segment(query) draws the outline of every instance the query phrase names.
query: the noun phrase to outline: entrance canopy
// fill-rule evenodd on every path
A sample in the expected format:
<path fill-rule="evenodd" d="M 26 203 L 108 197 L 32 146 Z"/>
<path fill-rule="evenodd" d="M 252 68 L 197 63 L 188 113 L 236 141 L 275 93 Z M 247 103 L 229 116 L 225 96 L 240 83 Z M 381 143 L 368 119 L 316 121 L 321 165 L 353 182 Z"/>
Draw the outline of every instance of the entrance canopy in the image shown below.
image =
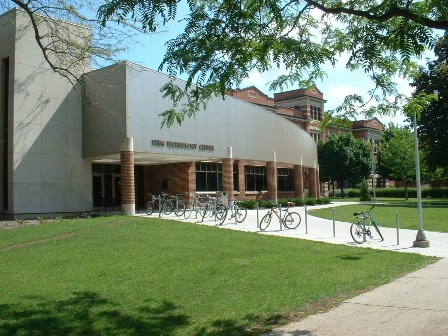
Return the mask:
<path fill-rule="evenodd" d="M 230 156 L 235 159 L 270 161 L 275 161 L 309 167 L 317 167 L 317 148 L 313 139 L 302 129 L 291 122 L 276 114 L 256 105 L 230 97 L 213 99 L 208 102 L 206 109 L 201 111 L 193 118 L 184 120 L 183 124 L 161 129 L 162 118 L 159 114 L 172 107 L 172 102 L 161 95 L 160 88 L 170 80 L 166 75 L 129 63 L 120 63 L 87 74 L 85 78 L 87 96 L 84 101 L 83 118 L 83 155 L 98 163 L 120 163 L 120 141 L 126 137 L 133 138 L 134 150 L 134 161 L 136 165 L 155 165 L 178 162 L 217 161 Z"/>

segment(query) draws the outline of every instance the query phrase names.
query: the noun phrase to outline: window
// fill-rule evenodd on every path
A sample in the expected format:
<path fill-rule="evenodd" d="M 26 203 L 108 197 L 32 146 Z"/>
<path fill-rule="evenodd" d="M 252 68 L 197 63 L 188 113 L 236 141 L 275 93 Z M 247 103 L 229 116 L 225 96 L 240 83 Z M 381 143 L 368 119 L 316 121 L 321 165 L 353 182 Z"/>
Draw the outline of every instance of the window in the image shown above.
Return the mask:
<path fill-rule="evenodd" d="M 278 170 L 277 168 L 278 182 L 278 191 L 283 192 L 294 191 L 294 178 L 293 169 L 280 168 Z"/>
<path fill-rule="evenodd" d="M 266 166 L 245 166 L 245 177 L 246 191 L 261 191 L 267 189 L 267 185 Z"/>
<path fill-rule="evenodd" d="M 322 116 L 321 109 L 320 107 L 312 106 L 310 107 L 311 111 L 311 118 L 314 120 L 322 121 Z"/>
<path fill-rule="evenodd" d="M 310 134 L 313 139 L 317 142 L 321 140 L 322 137 L 320 132 L 311 132 Z"/>
<path fill-rule="evenodd" d="M 213 191 L 222 191 L 222 163 L 196 162 L 196 191 L 200 192 L 203 191 L 209 192 Z"/>

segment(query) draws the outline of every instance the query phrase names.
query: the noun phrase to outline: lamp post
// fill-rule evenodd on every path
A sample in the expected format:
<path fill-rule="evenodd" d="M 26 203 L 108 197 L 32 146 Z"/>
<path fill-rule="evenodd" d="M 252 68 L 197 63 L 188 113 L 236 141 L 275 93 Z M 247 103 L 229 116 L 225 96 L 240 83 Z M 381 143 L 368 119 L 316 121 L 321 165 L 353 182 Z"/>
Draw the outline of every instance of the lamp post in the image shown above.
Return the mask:
<path fill-rule="evenodd" d="M 423 226 L 422 206 L 421 193 L 420 170 L 420 166 L 418 146 L 417 127 L 417 122 L 416 113 L 414 113 L 413 121 L 414 135 L 415 158 L 416 164 L 416 178 L 417 192 L 418 210 L 419 228 L 417 234 L 416 239 L 413 243 L 413 247 L 429 247 L 430 245 L 429 241 L 426 238 L 425 231 L 424 233 Z"/>

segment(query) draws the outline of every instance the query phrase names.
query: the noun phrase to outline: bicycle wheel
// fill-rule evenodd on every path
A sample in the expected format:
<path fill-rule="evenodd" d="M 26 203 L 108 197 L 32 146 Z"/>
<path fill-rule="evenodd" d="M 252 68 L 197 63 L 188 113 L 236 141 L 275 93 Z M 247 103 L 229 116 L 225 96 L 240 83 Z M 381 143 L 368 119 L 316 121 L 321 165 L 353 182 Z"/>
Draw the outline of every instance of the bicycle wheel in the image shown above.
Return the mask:
<path fill-rule="evenodd" d="M 185 212 L 186 208 L 186 207 L 183 201 L 178 201 L 177 208 L 175 205 L 174 207 L 174 211 L 175 215 L 179 217 L 179 216 L 183 216 Z"/>
<path fill-rule="evenodd" d="M 361 244 L 364 242 L 364 233 L 363 235 L 364 230 L 361 224 L 357 223 L 354 223 L 351 225 L 350 232 L 353 239 L 356 243 Z"/>
<path fill-rule="evenodd" d="M 193 205 L 190 203 L 185 207 L 184 216 L 185 219 L 189 219 L 190 218 L 192 213 L 194 210 Z"/>
<path fill-rule="evenodd" d="M 220 222 L 225 220 L 226 219 L 227 211 L 227 207 L 223 204 L 217 204 L 215 209 L 216 219 Z"/>
<path fill-rule="evenodd" d="M 205 217 L 206 217 L 208 210 L 208 204 L 199 204 L 198 207 L 198 215 L 201 219 L 202 222 Z"/>
<path fill-rule="evenodd" d="M 238 223 L 242 223 L 246 218 L 247 216 L 247 209 L 243 208 L 237 208 L 236 211 L 236 215 L 237 221 Z"/>
<path fill-rule="evenodd" d="M 154 203 L 153 201 L 149 201 L 146 206 L 145 210 L 147 215 L 151 215 L 154 211 Z"/>
<path fill-rule="evenodd" d="M 381 239 L 380 241 L 384 241 L 384 239 L 380 231 L 378 226 L 377 226 L 375 222 L 372 221 L 372 225 L 373 225 L 376 231 Z"/>
<path fill-rule="evenodd" d="M 171 201 L 166 201 L 163 203 L 162 210 L 163 208 L 163 213 L 166 215 L 170 215 L 173 211 L 173 205 Z"/>
<path fill-rule="evenodd" d="M 222 225 L 226 219 L 227 217 L 228 212 L 228 208 L 224 205 L 221 205 L 223 206 L 219 208 L 219 211 L 217 208 L 217 217 L 218 221 L 219 220 L 219 225 Z M 220 215 L 219 212 L 222 212 Z M 218 216 L 221 218 L 218 219 L 218 218 Z"/>
<path fill-rule="evenodd" d="M 260 222 L 260 230 L 266 230 L 268 226 L 269 226 L 271 221 L 272 215 L 271 213 L 268 213 L 264 216 L 263 216 Z"/>
<path fill-rule="evenodd" d="M 301 217 L 298 213 L 294 212 L 289 212 L 284 219 L 283 224 L 289 229 L 294 229 L 298 227 L 300 225 L 301 221 Z"/>

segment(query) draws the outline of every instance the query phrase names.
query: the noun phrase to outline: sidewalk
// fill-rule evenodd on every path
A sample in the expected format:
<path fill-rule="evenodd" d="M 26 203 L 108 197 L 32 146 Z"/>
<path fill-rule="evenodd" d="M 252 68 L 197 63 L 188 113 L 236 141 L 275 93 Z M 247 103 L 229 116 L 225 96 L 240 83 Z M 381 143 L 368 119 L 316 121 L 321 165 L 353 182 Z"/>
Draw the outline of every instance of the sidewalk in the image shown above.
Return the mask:
<path fill-rule="evenodd" d="M 276 217 L 266 231 L 260 231 L 257 227 L 257 221 L 267 212 L 266 208 L 258 211 L 250 210 L 245 221 L 241 225 L 229 220 L 219 227 L 223 228 L 318 241 L 353 246 L 360 248 L 373 248 L 408 253 L 416 253 L 444 258 L 436 263 L 368 292 L 344 302 L 339 306 L 327 312 L 310 316 L 298 322 L 289 324 L 270 333 L 265 336 L 335 336 L 348 335 L 383 336 L 398 336 L 419 335 L 444 336 L 448 335 L 448 233 L 426 232 L 426 236 L 430 243 L 430 248 L 414 248 L 413 244 L 418 230 L 399 230 L 399 241 L 397 241 L 397 229 L 380 227 L 385 241 L 368 241 L 361 245 L 354 243 L 350 235 L 350 223 L 336 221 L 333 227 L 333 221 L 310 216 L 305 220 L 305 207 L 297 207 L 293 209 L 302 216 L 302 222 L 296 230 L 289 230 L 281 228 Z M 204 225 L 217 225 L 213 218 L 206 218 L 203 223 L 195 219 L 194 214 L 188 221 Z M 322 206 L 315 206 L 311 208 L 328 208 L 330 212 L 335 207 L 346 203 L 339 203 Z"/>

